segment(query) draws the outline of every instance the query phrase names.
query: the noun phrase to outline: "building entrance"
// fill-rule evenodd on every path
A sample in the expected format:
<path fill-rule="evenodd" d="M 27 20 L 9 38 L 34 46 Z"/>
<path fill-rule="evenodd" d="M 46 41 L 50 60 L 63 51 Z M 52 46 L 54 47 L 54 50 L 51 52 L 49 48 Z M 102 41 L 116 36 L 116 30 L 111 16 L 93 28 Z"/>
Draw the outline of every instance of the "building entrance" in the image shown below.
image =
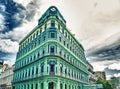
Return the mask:
<path fill-rule="evenodd" d="M 56 89 L 56 84 L 54 82 L 50 82 L 48 85 L 48 89 Z"/>

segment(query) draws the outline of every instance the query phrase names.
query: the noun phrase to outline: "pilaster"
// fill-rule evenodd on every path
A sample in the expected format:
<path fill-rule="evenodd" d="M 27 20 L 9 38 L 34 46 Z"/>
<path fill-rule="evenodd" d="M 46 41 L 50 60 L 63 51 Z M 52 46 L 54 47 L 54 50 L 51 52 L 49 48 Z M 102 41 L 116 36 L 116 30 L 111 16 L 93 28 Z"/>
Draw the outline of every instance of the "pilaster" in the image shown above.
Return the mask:
<path fill-rule="evenodd" d="M 48 84 L 45 80 L 44 83 L 44 89 L 48 89 Z"/>

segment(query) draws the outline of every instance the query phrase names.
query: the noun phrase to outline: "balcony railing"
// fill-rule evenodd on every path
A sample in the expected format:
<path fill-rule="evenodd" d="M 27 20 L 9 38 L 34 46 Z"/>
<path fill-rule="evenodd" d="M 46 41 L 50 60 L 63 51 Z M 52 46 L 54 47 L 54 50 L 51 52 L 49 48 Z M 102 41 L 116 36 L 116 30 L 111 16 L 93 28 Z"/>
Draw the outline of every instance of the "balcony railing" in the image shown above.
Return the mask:
<path fill-rule="evenodd" d="M 55 72 L 49 72 L 50 75 L 55 75 Z"/>

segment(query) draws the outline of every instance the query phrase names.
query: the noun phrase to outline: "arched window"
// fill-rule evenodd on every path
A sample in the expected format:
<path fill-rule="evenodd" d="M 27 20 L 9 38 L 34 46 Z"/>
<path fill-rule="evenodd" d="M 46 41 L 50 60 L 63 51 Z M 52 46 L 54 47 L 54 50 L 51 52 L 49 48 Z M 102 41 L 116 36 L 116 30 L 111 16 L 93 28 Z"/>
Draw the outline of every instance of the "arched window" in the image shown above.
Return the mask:
<path fill-rule="evenodd" d="M 48 89 L 55 89 L 56 85 L 54 82 L 50 82 L 48 85 Z"/>
<path fill-rule="evenodd" d="M 52 61 L 49 61 L 50 69 L 50 74 L 54 74 L 55 72 L 55 66 L 56 62 L 54 60 L 50 60 Z"/>
<path fill-rule="evenodd" d="M 43 49 L 42 54 L 44 57 L 45 52 Z"/>
<path fill-rule="evenodd" d="M 59 53 L 60 57 L 62 54 L 62 50 L 60 50 Z"/>
<path fill-rule="evenodd" d="M 26 70 L 25 77 L 27 77 L 27 72 Z"/>
<path fill-rule="evenodd" d="M 54 74 L 54 73 L 55 67 L 54 69 L 55 65 L 54 64 L 50 64 L 50 74 Z"/>
<path fill-rule="evenodd" d="M 44 71 L 44 63 L 41 63 L 41 73 L 45 72 Z"/>
<path fill-rule="evenodd" d="M 59 41 L 61 42 L 61 37 L 59 37 Z"/>
<path fill-rule="evenodd" d="M 36 74 L 38 74 L 38 64 L 36 67 Z"/>
<path fill-rule="evenodd" d="M 40 28 L 40 35 L 42 32 L 42 28 Z"/>
<path fill-rule="evenodd" d="M 68 75 L 70 76 L 70 68 L 68 71 Z"/>
<path fill-rule="evenodd" d="M 34 60 L 36 60 L 36 55 L 34 53 Z"/>
<path fill-rule="evenodd" d="M 47 24 L 45 24 L 44 28 L 46 31 L 47 25 Z"/>
<path fill-rule="evenodd" d="M 34 66 L 32 69 L 32 75 L 34 75 Z"/>

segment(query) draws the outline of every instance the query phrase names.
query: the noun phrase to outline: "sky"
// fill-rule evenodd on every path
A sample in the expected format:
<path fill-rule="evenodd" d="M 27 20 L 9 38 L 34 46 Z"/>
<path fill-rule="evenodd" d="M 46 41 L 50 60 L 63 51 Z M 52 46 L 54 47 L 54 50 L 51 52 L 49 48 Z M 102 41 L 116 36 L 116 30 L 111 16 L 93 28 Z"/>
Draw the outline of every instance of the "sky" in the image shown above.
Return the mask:
<path fill-rule="evenodd" d="M 0 0 L 0 60 L 3 60 L 11 65 L 15 63 L 16 58 L 16 54 L 18 50 L 19 46 L 19 42 L 38 24 L 38 20 L 45 11 L 51 6 L 56 6 L 67 21 L 67 28 L 74 34 L 77 39 L 83 46 L 85 50 L 86 58 L 93 66 L 94 67 L 94 71 L 105 71 L 108 79 L 113 76 L 118 77 L 120 77 L 120 66 L 119 68 L 120 62 L 120 14 L 120 0 L 75 0 L 73 3 L 73 0 Z"/>

